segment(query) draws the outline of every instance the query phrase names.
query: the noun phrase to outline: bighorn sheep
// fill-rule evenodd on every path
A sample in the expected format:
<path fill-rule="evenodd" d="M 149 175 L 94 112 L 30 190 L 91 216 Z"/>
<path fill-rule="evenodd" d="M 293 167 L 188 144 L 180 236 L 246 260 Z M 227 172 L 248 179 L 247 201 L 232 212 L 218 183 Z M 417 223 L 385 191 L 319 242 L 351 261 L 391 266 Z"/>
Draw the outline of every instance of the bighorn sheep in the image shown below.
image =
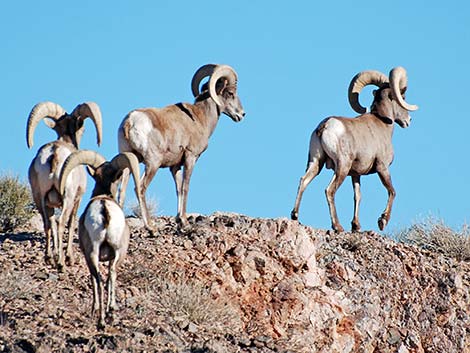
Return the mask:
<path fill-rule="evenodd" d="M 84 130 L 84 120 L 89 117 L 93 120 L 96 129 L 98 146 L 101 142 L 102 130 L 102 122 L 100 109 L 96 103 L 90 102 L 79 104 L 70 115 L 58 104 L 50 102 L 43 102 L 35 105 L 28 118 L 26 135 L 28 148 L 33 147 L 33 135 L 36 127 L 40 120 L 44 120 L 47 125 L 57 133 L 57 139 L 42 146 L 37 153 L 29 168 L 29 179 L 35 204 L 42 217 L 46 239 L 46 247 L 45 254 L 46 262 L 57 261 L 58 269 L 62 270 L 64 266 L 62 243 L 65 224 L 68 221 L 69 235 L 66 255 L 69 262 L 73 264 L 72 244 L 74 223 L 81 197 L 86 188 L 86 174 L 82 168 L 74 171 L 67 182 L 64 193 L 59 195 L 59 173 L 66 158 L 73 152 L 77 150 Z M 57 225 L 54 213 L 56 208 L 62 208 Z M 52 254 L 50 240 L 52 232 L 53 246 L 56 259 L 52 259 Z"/>
<path fill-rule="evenodd" d="M 191 86 L 195 100 L 195 104 L 179 103 L 162 108 L 147 108 L 134 110 L 127 114 L 120 126 L 118 132 L 119 152 L 133 152 L 145 165 L 145 169 L 141 184 L 141 190 L 147 219 L 150 219 L 145 201 L 145 194 L 148 187 L 159 168 L 169 167 L 176 185 L 178 209 L 177 219 L 182 226 L 187 225 L 186 208 L 190 178 L 195 164 L 199 157 L 206 149 L 208 145 L 208 141 L 216 126 L 221 113 L 226 114 L 236 122 L 241 121 L 245 114 L 237 92 L 237 74 L 230 66 L 224 65 L 209 64 L 201 67 L 197 70 L 192 79 Z M 121 207 L 125 193 L 128 176 L 124 173 L 119 198 Z M 200 93 L 199 86 L 201 79 L 210 76 L 208 83 L 203 85 Z"/>
<path fill-rule="evenodd" d="M 355 118 L 333 117 L 325 118 L 311 134 L 308 162 L 305 175 L 301 178 L 294 207 L 291 213 L 291 219 L 298 220 L 298 211 L 302 195 L 306 187 L 321 170 L 325 163 L 328 169 L 334 169 L 334 176 L 325 191 L 329 208 L 333 229 L 338 232 L 344 231 L 337 216 L 334 200 L 335 193 L 346 177 L 351 175 L 354 191 L 354 216 L 352 223 L 352 231 L 359 231 L 361 227 L 359 222 L 360 176 L 377 173 L 388 192 L 388 201 L 384 211 L 378 220 L 380 230 L 384 229 L 390 218 L 392 206 L 395 196 L 395 191 L 392 185 L 389 167 L 393 159 L 392 137 L 394 122 L 398 123 L 402 129 L 408 127 L 411 120 L 408 112 L 418 110 L 417 106 L 406 103 L 404 95 L 407 88 L 407 75 L 405 69 L 401 67 L 397 67 L 390 71 L 389 77 L 377 71 L 367 71 L 357 74 L 351 81 L 348 92 L 350 104 L 355 111 L 362 114 Z M 374 92 L 374 97 L 369 114 L 359 103 L 358 98 L 359 94 L 364 87 L 371 84 L 379 87 Z"/>
<path fill-rule="evenodd" d="M 68 177 L 78 165 L 87 165 L 91 174 L 95 181 L 95 185 L 91 198 L 79 220 L 79 242 L 91 275 L 93 295 L 92 317 L 98 308 L 99 314 L 98 328 L 104 327 L 105 313 L 103 298 L 103 287 L 99 267 L 99 262 L 109 262 L 109 270 L 107 282 L 107 300 L 106 313 L 110 313 L 116 309 L 115 283 L 117 275 L 116 270 L 126 254 L 129 242 L 129 229 L 122 210 L 115 200 L 119 180 L 124 169 L 129 168 L 134 178 L 136 192 L 141 208 L 143 204 L 140 197 L 139 174 L 139 164 L 136 156 L 131 153 L 124 153 L 116 155 L 109 163 L 97 152 L 86 150 L 81 150 L 70 155 L 65 162 L 60 178 L 60 192 L 66 191 Z"/>

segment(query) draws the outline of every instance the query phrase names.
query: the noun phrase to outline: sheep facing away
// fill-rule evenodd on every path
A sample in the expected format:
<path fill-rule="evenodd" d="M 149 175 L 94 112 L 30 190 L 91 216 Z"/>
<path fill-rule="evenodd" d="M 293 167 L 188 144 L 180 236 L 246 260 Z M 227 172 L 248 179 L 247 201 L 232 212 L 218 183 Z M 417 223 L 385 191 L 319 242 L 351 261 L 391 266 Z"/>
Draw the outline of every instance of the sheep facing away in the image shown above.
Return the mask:
<path fill-rule="evenodd" d="M 360 179 L 362 175 L 377 173 L 382 183 L 388 192 L 388 199 L 386 207 L 378 221 L 379 230 L 383 230 L 389 221 L 393 202 L 396 194 L 392 184 L 389 167 L 393 160 L 392 135 L 395 121 L 402 128 L 408 127 L 411 120 L 408 112 L 418 110 L 417 106 L 406 103 L 404 95 L 407 88 L 407 75 L 405 69 L 401 67 L 397 67 L 391 70 L 389 77 L 377 71 L 365 71 L 356 75 L 351 82 L 348 92 L 350 104 L 356 112 L 361 113 L 357 118 L 333 117 L 327 118 L 321 122 L 311 135 L 307 169 L 305 174 L 300 180 L 294 207 L 291 213 L 291 219 L 298 220 L 298 212 L 302 195 L 305 189 L 315 176 L 319 174 L 323 166 L 334 171 L 333 177 L 325 191 L 327 199 L 333 229 L 338 232 L 343 231 L 337 215 L 334 199 L 337 190 L 347 176 L 351 176 L 354 192 L 354 216 L 352 223 L 352 231 L 359 231 L 361 227 L 359 221 L 359 205 L 361 197 L 360 188 Z M 369 113 L 358 103 L 358 95 L 366 85 L 375 85 L 379 88 L 374 91 L 374 97 Z"/>
<path fill-rule="evenodd" d="M 93 151 L 83 150 L 71 154 L 65 162 L 60 178 L 60 190 L 65 191 L 67 178 L 78 165 L 87 165 L 95 183 L 91 198 L 79 220 L 79 243 L 91 275 L 93 294 L 92 316 L 98 311 L 99 318 L 98 327 L 103 329 L 105 322 L 105 314 L 111 315 L 113 311 L 117 309 L 115 292 L 117 272 L 117 268 L 124 258 L 127 252 L 130 234 L 123 211 L 115 200 L 119 181 L 124 169 L 130 170 L 134 179 L 136 193 L 141 207 L 143 203 L 140 197 L 139 172 L 139 165 L 136 156 L 131 153 L 121 153 L 114 157 L 110 162 L 106 162 L 105 158 Z M 105 311 L 104 304 L 104 291 L 98 262 L 109 262 L 107 285 L 107 303 Z"/>
<path fill-rule="evenodd" d="M 34 201 L 43 221 L 46 244 L 45 258 L 47 263 L 56 262 L 59 270 L 63 270 L 65 264 L 62 246 L 63 233 L 67 222 L 69 233 L 66 256 L 67 262 L 73 263 L 72 245 L 75 219 L 81 198 L 86 188 L 86 174 L 82 167 L 72 172 L 66 183 L 64 194 L 59 194 L 59 174 L 65 159 L 72 153 L 78 150 L 79 144 L 84 131 L 84 122 L 86 118 L 91 118 L 95 125 L 98 145 L 101 145 L 102 127 L 101 113 L 97 104 L 93 102 L 80 104 L 69 114 L 58 104 L 50 102 L 41 102 L 34 106 L 28 118 L 26 135 L 28 148 L 33 147 L 33 137 L 37 124 L 42 120 L 57 133 L 57 139 L 42 146 L 38 151 L 29 168 L 29 180 Z M 55 209 L 62 209 L 57 223 L 55 216 Z M 51 234 L 53 239 L 53 249 L 51 249 Z"/>
<path fill-rule="evenodd" d="M 187 225 L 186 209 L 189 184 L 195 163 L 208 146 L 208 141 L 216 126 L 221 113 L 226 114 L 236 122 L 241 121 L 245 114 L 237 92 L 237 74 L 230 66 L 209 64 L 203 66 L 196 71 L 191 82 L 192 92 L 195 97 L 194 104 L 180 103 L 161 108 L 147 108 L 134 110 L 127 114 L 118 130 L 119 152 L 133 152 L 146 167 L 141 182 L 141 190 L 144 203 L 146 219 L 150 219 L 148 213 L 145 200 L 145 194 L 148 187 L 159 168 L 169 167 L 176 185 L 178 207 L 177 220 L 183 226 Z M 118 203 L 122 206 L 126 188 L 128 177 L 124 172 Z M 201 87 L 203 91 L 199 92 L 199 83 L 209 75 L 209 81 Z"/>

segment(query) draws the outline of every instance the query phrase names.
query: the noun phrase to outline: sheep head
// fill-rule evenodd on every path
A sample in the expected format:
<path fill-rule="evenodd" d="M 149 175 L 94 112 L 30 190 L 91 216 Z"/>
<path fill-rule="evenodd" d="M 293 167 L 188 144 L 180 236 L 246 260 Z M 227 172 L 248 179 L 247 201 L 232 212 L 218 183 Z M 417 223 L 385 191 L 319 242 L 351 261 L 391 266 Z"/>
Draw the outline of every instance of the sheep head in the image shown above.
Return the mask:
<path fill-rule="evenodd" d="M 62 194 L 65 190 L 66 180 L 72 170 L 79 165 L 85 165 L 89 167 L 88 171 L 95 181 L 95 187 L 91 196 L 106 195 L 115 198 L 117 191 L 118 183 L 124 169 L 128 167 L 131 173 L 132 173 L 138 194 L 140 195 L 140 175 L 137 157 L 133 153 L 127 152 L 116 155 L 111 161 L 107 162 L 104 157 L 95 151 L 87 150 L 82 150 L 73 153 L 67 158 L 62 169 L 60 179 L 60 190 Z"/>
<path fill-rule="evenodd" d="M 374 99 L 371 105 L 371 112 L 376 114 L 385 121 L 389 123 L 397 122 L 402 127 L 408 127 L 410 123 L 409 111 L 417 110 L 418 106 L 408 104 L 405 100 L 405 94 L 407 87 L 407 77 L 406 70 L 402 67 L 396 67 L 390 71 L 389 77 L 377 71 L 365 71 L 358 74 L 351 81 L 348 91 L 349 102 L 352 108 L 357 112 L 361 114 L 365 113 L 366 109 L 360 105 L 358 100 L 359 94 L 364 87 L 368 85 L 374 85 L 379 88 L 373 92 Z"/>
<path fill-rule="evenodd" d="M 242 120 L 245 114 L 240 100 L 237 93 L 237 75 L 234 69 L 227 65 L 207 64 L 198 69 L 194 75 L 191 83 L 192 93 L 196 98 L 204 92 L 208 92 L 211 97 L 219 108 L 221 112 L 233 119 L 236 123 Z M 199 85 L 202 79 L 208 76 L 210 77 L 208 82 L 202 86 L 201 93 L 199 90 Z"/>
<path fill-rule="evenodd" d="M 79 104 L 70 115 L 58 104 L 51 102 L 41 102 L 34 106 L 28 118 L 26 135 L 27 139 L 27 144 L 30 149 L 33 145 L 33 137 L 35 129 L 40 120 L 44 120 L 47 126 L 57 132 L 57 139 L 72 143 L 77 149 L 84 131 L 84 119 L 91 118 L 95 125 L 97 136 L 97 144 L 101 145 L 102 129 L 102 122 L 100 109 L 96 103 L 92 102 L 88 102 Z"/>

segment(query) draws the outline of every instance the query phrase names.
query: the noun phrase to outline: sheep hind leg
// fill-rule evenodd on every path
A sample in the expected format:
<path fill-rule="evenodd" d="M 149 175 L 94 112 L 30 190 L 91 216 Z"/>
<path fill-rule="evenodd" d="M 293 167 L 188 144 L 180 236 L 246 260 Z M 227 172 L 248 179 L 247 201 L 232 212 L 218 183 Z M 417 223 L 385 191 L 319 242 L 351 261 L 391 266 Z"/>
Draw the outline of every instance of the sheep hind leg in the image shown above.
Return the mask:
<path fill-rule="evenodd" d="M 391 177 L 388 169 L 385 168 L 377 172 L 382 183 L 387 190 L 388 194 L 388 199 L 386 207 L 384 211 L 378 220 L 378 228 L 382 231 L 388 223 L 390 219 L 393 202 L 396 195 L 395 189 L 392 184 Z"/>
<path fill-rule="evenodd" d="M 107 302 L 106 311 L 107 315 L 112 319 L 112 312 L 118 309 L 116 302 L 116 297 L 115 290 L 116 286 L 117 270 L 117 264 L 119 261 L 119 252 L 116 251 L 115 258 L 110 261 L 109 262 L 108 276 L 107 283 Z"/>
<path fill-rule="evenodd" d="M 51 222 L 53 221 L 54 217 L 54 209 L 44 207 L 41 213 L 44 225 L 44 230 L 46 239 L 45 260 L 46 264 L 51 265 L 55 264 L 54 263 L 51 244 L 52 230 L 52 226 Z"/>
<path fill-rule="evenodd" d="M 347 176 L 347 172 L 346 172 L 341 169 L 336 170 L 330 183 L 326 189 L 325 192 L 329 208 L 332 225 L 333 230 L 337 232 L 343 232 L 344 230 L 340 223 L 338 218 L 335 204 L 335 200 L 334 200 L 336 192 L 339 187 L 343 182 Z"/>
<path fill-rule="evenodd" d="M 361 230 L 361 226 L 359 220 L 359 207 L 361 198 L 360 183 L 360 176 L 353 176 L 351 177 L 353 186 L 354 194 L 354 215 L 353 219 L 351 223 L 352 228 L 351 228 L 353 232 L 358 232 Z"/>
<path fill-rule="evenodd" d="M 94 247 L 90 254 L 85 254 L 86 261 L 90 272 L 92 282 L 93 292 L 92 317 L 98 311 L 99 318 L 98 321 L 98 329 L 103 329 L 105 325 L 105 316 L 103 298 L 104 293 L 102 283 L 101 275 L 99 271 L 99 245 L 98 247 Z"/>
<path fill-rule="evenodd" d="M 118 198 L 118 203 L 121 208 L 125 207 L 124 206 L 125 199 L 127 187 L 129 179 L 129 175 L 130 173 L 128 168 L 125 168 L 122 173 L 119 189 Z"/>
<path fill-rule="evenodd" d="M 144 173 L 141 179 L 141 198 L 143 205 L 142 204 L 143 212 L 146 214 L 141 217 L 147 222 L 151 223 L 152 221 L 150 214 L 148 210 L 148 207 L 146 199 L 146 192 L 149 185 L 155 176 L 159 168 L 160 164 L 156 164 L 158 165 L 147 165 L 146 164 Z"/>
<path fill-rule="evenodd" d="M 74 264 L 73 246 L 73 242 L 75 227 L 75 221 L 78 210 L 80 204 L 81 196 L 83 195 L 77 195 L 69 218 L 68 225 L 68 237 L 66 253 L 65 259 L 66 263 L 70 266 Z"/>
<path fill-rule="evenodd" d="M 324 164 L 316 160 L 309 163 L 306 172 L 300 179 L 296 198 L 294 207 L 291 213 L 291 220 L 298 220 L 298 213 L 300 205 L 301 200 L 304 192 L 306 188 L 309 184 L 320 172 Z"/>

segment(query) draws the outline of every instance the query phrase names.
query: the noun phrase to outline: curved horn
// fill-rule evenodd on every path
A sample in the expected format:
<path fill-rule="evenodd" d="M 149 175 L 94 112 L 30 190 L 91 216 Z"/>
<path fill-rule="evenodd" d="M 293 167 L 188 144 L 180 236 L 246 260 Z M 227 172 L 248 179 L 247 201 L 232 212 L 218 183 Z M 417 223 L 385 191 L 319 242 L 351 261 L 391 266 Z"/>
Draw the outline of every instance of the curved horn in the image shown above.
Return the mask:
<path fill-rule="evenodd" d="M 222 106 L 224 104 L 218 96 L 216 90 L 216 84 L 219 79 L 223 77 L 227 78 L 229 84 L 227 85 L 236 86 L 238 78 L 236 73 L 234 69 L 227 65 L 218 65 L 211 76 L 209 82 L 209 92 L 212 98 L 218 106 Z"/>
<path fill-rule="evenodd" d="M 133 176 L 135 187 L 136 196 L 137 196 L 142 217 L 145 225 L 147 226 L 148 224 L 146 217 L 147 212 L 144 206 L 144 202 L 141 195 L 140 180 L 140 175 L 139 162 L 135 154 L 130 152 L 124 152 L 119 154 L 112 159 L 110 163 L 117 169 L 123 169 L 128 168 L 131 172 Z"/>
<path fill-rule="evenodd" d="M 29 115 L 27 122 L 27 129 L 26 133 L 27 143 L 28 148 L 31 148 L 33 145 L 33 135 L 36 127 L 39 121 L 47 117 L 56 120 L 67 113 L 61 106 L 55 103 L 51 102 L 42 102 L 35 105 Z"/>
<path fill-rule="evenodd" d="M 208 77 L 206 76 L 211 76 L 217 66 L 216 64 L 208 64 L 199 68 L 194 75 L 191 82 L 191 87 L 193 96 L 196 97 L 200 94 L 199 89 L 199 85 L 203 78 Z"/>
<path fill-rule="evenodd" d="M 86 102 L 78 105 L 73 111 L 71 115 L 77 117 L 81 117 L 84 119 L 88 117 L 91 118 L 94 123 L 96 129 L 97 137 L 97 144 L 100 145 L 102 138 L 102 123 L 101 112 L 98 105 L 94 102 Z"/>
<path fill-rule="evenodd" d="M 379 87 L 384 83 L 389 82 L 387 76 L 382 73 L 378 71 L 373 70 L 369 70 L 358 73 L 352 80 L 349 86 L 348 91 L 348 96 L 349 102 L 352 108 L 358 113 L 363 114 L 366 112 L 366 108 L 362 107 L 359 102 L 359 95 L 361 91 L 365 86 L 373 84 Z"/>
<path fill-rule="evenodd" d="M 61 194 L 64 195 L 66 181 L 68 176 L 73 169 L 79 165 L 89 165 L 95 169 L 102 165 L 102 164 L 106 162 L 105 158 L 98 153 L 94 151 L 90 150 L 81 150 L 70 154 L 64 163 L 62 168 L 59 180 L 59 189 Z"/>
<path fill-rule="evenodd" d="M 418 105 L 411 105 L 406 102 L 405 101 L 402 96 L 402 90 L 406 90 L 407 84 L 407 75 L 406 70 L 402 67 L 397 67 L 392 69 L 390 73 L 390 84 L 393 97 L 399 104 L 403 108 L 409 111 L 414 111 L 418 109 Z"/>

